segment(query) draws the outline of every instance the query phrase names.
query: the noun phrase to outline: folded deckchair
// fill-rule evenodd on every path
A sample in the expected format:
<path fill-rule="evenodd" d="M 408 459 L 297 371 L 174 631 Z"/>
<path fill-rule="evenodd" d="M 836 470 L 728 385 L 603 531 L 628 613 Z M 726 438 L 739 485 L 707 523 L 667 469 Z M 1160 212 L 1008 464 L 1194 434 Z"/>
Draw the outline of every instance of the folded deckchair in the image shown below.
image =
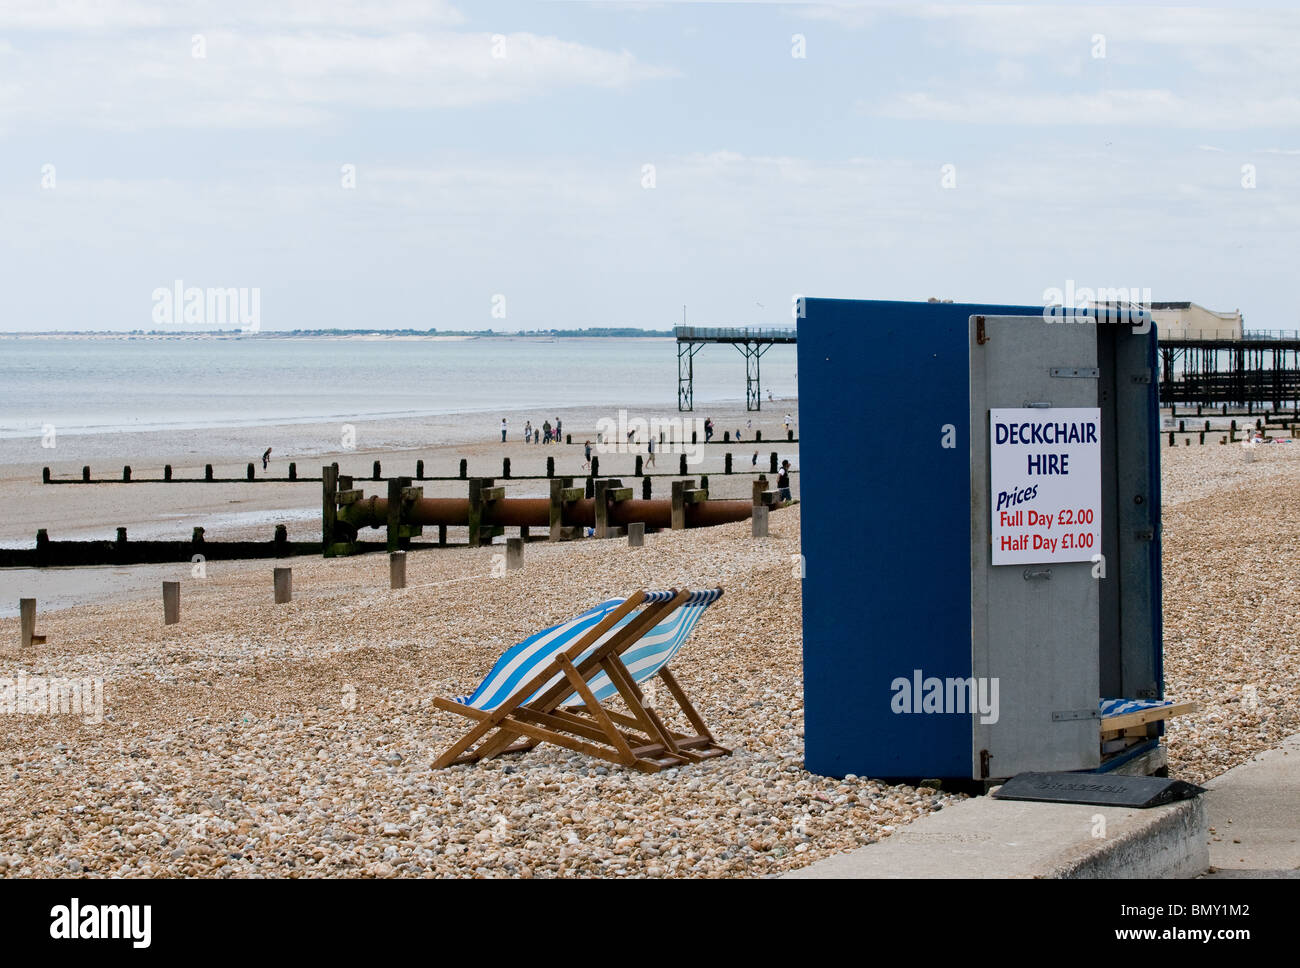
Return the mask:
<path fill-rule="evenodd" d="M 1195 711 L 1197 707 L 1194 702 L 1177 703 L 1171 700 L 1103 699 L 1099 702 L 1102 732 L 1113 732 L 1146 725 L 1152 722 Z"/>
<path fill-rule="evenodd" d="M 705 591 L 638 592 L 626 599 L 610 599 L 568 621 L 536 633 L 505 652 L 472 695 L 450 699 L 435 698 L 434 705 L 478 722 L 432 765 L 439 768 L 529 749 L 544 741 L 650 773 L 730 752 L 718 744 L 666 666 L 683 645 L 706 608 L 723 594 L 719 588 Z M 670 730 L 648 702 L 638 684 L 658 675 L 695 731 L 694 735 Z M 619 697 L 627 711 L 606 708 L 607 701 Z"/>
<path fill-rule="evenodd" d="M 1148 724 L 1196 711 L 1198 707 L 1195 703 L 1165 700 L 1116 699 L 1101 699 L 1099 703 L 1102 755 L 1121 752 L 1150 738 Z"/>

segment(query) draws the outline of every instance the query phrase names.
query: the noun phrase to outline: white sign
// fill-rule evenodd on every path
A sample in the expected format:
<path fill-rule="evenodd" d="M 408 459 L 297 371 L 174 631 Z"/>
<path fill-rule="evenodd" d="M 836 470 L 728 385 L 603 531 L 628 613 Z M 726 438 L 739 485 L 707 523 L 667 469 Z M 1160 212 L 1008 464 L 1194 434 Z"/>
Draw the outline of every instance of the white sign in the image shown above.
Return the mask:
<path fill-rule="evenodd" d="M 1089 561 L 1101 552 L 1100 410 L 1096 408 L 1013 408 L 989 410 L 992 564 L 999 565 Z"/>

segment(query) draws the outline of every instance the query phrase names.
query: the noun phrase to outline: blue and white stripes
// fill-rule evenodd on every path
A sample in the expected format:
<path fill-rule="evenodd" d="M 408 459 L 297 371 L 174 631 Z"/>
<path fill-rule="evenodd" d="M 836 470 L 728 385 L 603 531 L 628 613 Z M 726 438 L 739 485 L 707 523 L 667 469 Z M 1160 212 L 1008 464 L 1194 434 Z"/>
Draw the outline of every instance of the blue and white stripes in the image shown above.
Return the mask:
<path fill-rule="evenodd" d="M 1114 716 L 1160 708 L 1173 705 L 1173 701 L 1161 700 L 1117 699 L 1101 699 L 1099 703 L 1100 713 L 1103 719 Z"/>
<path fill-rule="evenodd" d="M 621 659 L 635 682 L 640 683 L 652 677 L 677 654 L 693 630 L 706 608 L 721 596 L 721 589 L 692 592 L 686 602 L 676 609 L 662 622 L 649 631 L 622 654 Z M 602 702 L 618 693 L 605 672 L 601 672 L 588 680 L 588 685 L 598 702 Z M 576 692 L 565 699 L 561 705 L 576 705 L 582 701 Z"/>
<path fill-rule="evenodd" d="M 566 622 L 534 634 L 505 652 L 472 695 L 454 700 L 477 709 L 490 711 L 497 707 L 565 650 L 624 603 L 625 599 L 611 599 Z M 640 682 L 652 676 L 678 653 L 706 608 L 721 596 L 721 589 L 692 592 L 686 602 L 671 612 L 665 620 L 647 632 L 622 654 L 622 659 L 635 681 Z M 597 700 L 602 701 L 616 694 L 616 690 L 603 671 L 587 681 Z M 575 666 L 637 616 L 639 610 L 633 610 L 607 631 L 575 661 Z M 675 594 L 670 590 L 646 593 L 646 605 L 668 600 Z M 529 702 L 562 678 L 564 673 L 558 673 L 529 697 Z M 581 701 L 576 693 L 565 699 L 563 705 L 575 704 Z"/>

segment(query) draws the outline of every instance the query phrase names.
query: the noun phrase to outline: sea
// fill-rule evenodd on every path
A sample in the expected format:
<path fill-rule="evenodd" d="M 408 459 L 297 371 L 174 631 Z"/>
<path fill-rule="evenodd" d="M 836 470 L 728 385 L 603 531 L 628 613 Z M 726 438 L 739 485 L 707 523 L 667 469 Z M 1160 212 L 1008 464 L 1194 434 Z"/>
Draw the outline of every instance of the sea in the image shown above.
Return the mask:
<path fill-rule="evenodd" d="M 52 426 L 61 435 L 105 434 L 353 420 L 599 405 L 676 409 L 678 376 L 677 343 L 671 338 L 478 338 L 456 339 L 350 338 L 124 338 L 0 337 L 0 439 L 36 437 Z M 705 345 L 693 358 L 695 405 L 744 403 L 746 369 L 743 354 L 728 344 Z M 793 345 L 774 345 L 760 358 L 763 400 L 796 397 L 796 358 Z"/>

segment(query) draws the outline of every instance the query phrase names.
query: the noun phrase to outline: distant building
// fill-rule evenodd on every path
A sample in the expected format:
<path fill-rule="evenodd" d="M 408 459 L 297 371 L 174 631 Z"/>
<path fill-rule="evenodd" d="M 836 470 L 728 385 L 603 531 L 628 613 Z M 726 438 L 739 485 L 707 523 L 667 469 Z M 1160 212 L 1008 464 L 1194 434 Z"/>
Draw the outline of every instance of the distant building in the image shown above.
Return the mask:
<path fill-rule="evenodd" d="M 1160 340 L 1195 339 L 1241 339 L 1243 335 L 1243 317 L 1239 309 L 1229 312 L 1218 312 L 1210 310 L 1191 302 L 1152 302 L 1151 307 Z"/>

